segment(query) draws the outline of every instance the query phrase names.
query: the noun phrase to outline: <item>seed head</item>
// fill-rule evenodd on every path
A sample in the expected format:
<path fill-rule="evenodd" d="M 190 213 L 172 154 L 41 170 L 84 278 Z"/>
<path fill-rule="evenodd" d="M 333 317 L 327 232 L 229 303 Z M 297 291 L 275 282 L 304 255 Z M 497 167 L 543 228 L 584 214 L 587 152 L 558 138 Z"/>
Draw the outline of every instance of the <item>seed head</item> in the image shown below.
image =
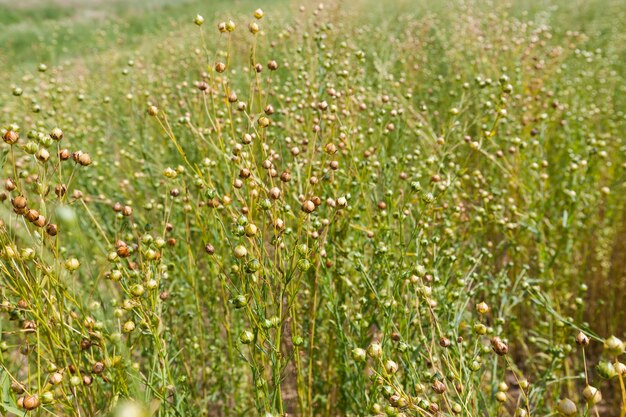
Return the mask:
<path fill-rule="evenodd" d="M 587 385 L 583 391 L 582 394 L 586 401 L 589 405 L 594 405 L 598 403 L 602 400 L 602 395 L 600 391 L 596 388 L 590 385 Z"/>
<path fill-rule="evenodd" d="M 373 342 L 368 348 L 367 352 L 369 356 L 375 359 L 382 357 L 382 347 L 379 343 L 375 342 Z"/>
<path fill-rule="evenodd" d="M 254 17 L 258 20 L 262 19 L 264 16 L 264 11 L 261 9 L 259 8 L 254 11 Z"/>
<path fill-rule="evenodd" d="M 502 356 L 506 355 L 508 352 L 508 348 L 507 344 L 503 342 L 500 338 L 496 336 L 491 339 L 491 342 L 492 348 L 497 355 Z"/>
<path fill-rule="evenodd" d="M 281 192 L 280 188 L 276 187 L 274 187 L 269 190 L 269 194 L 270 198 L 276 200 L 280 198 Z"/>
<path fill-rule="evenodd" d="M 476 307 L 477 312 L 482 315 L 487 314 L 489 311 L 489 307 L 484 301 L 477 304 Z"/>
<path fill-rule="evenodd" d="M 576 343 L 581 346 L 585 346 L 589 345 L 590 340 L 589 339 L 583 332 L 579 332 L 576 337 Z"/>
<path fill-rule="evenodd" d="M 244 258 L 247 254 L 247 250 L 244 246 L 240 245 L 239 245 L 234 248 L 234 256 L 239 259 Z"/>
<path fill-rule="evenodd" d="M 24 409 L 29 410 L 33 410 L 37 408 L 40 404 L 39 396 L 35 395 L 32 395 L 24 397 L 23 405 Z"/>
<path fill-rule="evenodd" d="M 433 383 L 432 387 L 433 391 L 438 394 L 443 394 L 447 389 L 444 383 L 438 380 L 437 380 Z"/>
<path fill-rule="evenodd" d="M 148 115 L 153 116 L 151 117 L 157 116 L 159 111 L 157 107 L 153 105 L 150 105 L 147 110 Z"/>
<path fill-rule="evenodd" d="M 50 136 L 53 140 L 58 141 L 62 140 L 64 136 L 64 134 L 62 130 L 60 128 L 56 127 L 51 131 Z"/>
<path fill-rule="evenodd" d="M 249 31 L 254 35 L 256 35 L 259 31 L 260 29 L 257 23 L 253 22 L 251 22 L 248 27 Z"/>
<path fill-rule="evenodd" d="M 577 415 L 577 408 L 574 402 L 567 398 L 562 398 L 557 405 L 557 411 L 558 411 L 560 415 L 564 416 L 569 417 Z"/>
<path fill-rule="evenodd" d="M 316 207 L 313 201 L 309 200 L 304 201 L 304 202 L 301 207 L 302 211 L 308 214 L 313 212 L 314 211 Z"/>
<path fill-rule="evenodd" d="M 198 14 L 194 19 L 194 23 L 198 26 L 201 26 L 204 22 L 204 17 Z"/>
<path fill-rule="evenodd" d="M 10 145 L 14 145 L 19 139 L 19 133 L 15 131 L 11 130 L 7 130 L 3 135 L 3 139 L 6 143 Z"/>

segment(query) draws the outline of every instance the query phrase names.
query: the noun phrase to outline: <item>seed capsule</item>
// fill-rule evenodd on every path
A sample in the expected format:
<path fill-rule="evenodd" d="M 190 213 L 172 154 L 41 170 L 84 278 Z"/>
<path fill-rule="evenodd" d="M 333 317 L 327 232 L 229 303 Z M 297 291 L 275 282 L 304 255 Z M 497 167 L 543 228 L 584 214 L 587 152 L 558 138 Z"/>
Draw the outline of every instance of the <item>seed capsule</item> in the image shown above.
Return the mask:
<path fill-rule="evenodd" d="M 78 163 L 82 166 L 87 166 L 91 164 L 92 162 L 90 155 L 86 153 L 82 153 L 78 158 Z"/>
<path fill-rule="evenodd" d="M 217 62 L 215 66 L 215 71 L 219 73 L 223 73 L 226 69 L 226 65 L 222 62 Z"/>
<path fill-rule="evenodd" d="M 589 405 L 594 405 L 598 403 L 602 400 L 602 395 L 600 391 L 596 388 L 592 386 L 588 385 L 584 389 L 582 394 L 586 401 Z"/>
<path fill-rule="evenodd" d="M 502 341 L 499 337 L 495 337 L 491 339 L 491 342 L 492 348 L 497 355 L 502 356 L 506 355 L 508 352 L 508 348 L 507 344 Z"/>
<path fill-rule="evenodd" d="M 58 232 L 58 229 L 57 225 L 51 223 L 46 227 L 46 231 L 48 235 L 52 236 L 56 236 Z"/>
<path fill-rule="evenodd" d="M 313 212 L 314 211 L 316 207 L 313 201 L 309 200 L 306 200 L 302 205 L 301 207 L 302 211 L 308 214 Z"/>
<path fill-rule="evenodd" d="M 64 135 L 63 131 L 57 127 L 52 130 L 49 137 L 56 141 L 59 141 L 63 139 Z"/>
<path fill-rule="evenodd" d="M 264 16 L 264 12 L 263 10 L 259 8 L 260 9 L 256 9 L 254 13 L 254 17 L 258 20 L 262 19 Z"/>
<path fill-rule="evenodd" d="M 22 209 L 26 208 L 27 204 L 27 201 L 25 197 L 20 195 L 20 196 L 15 197 L 12 201 L 12 204 L 14 208 L 18 209 Z"/>
<path fill-rule="evenodd" d="M 279 199 L 281 194 L 281 190 L 277 187 L 274 187 L 269 190 L 269 194 L 270 198 L 275 199 L 273 200 Z"/>
<path fill-rule="evenodd" d="M 382 355 L 382 346 L 378 343 L 375 342 L 369 345 L 367 352 L 369 356 L 376 359 L 381 357 Z"/>
<path fill-rule="evenodd" d="M 557 405 L 557 411 L 558 411 L 560 415 L 564 416 L 569 417 L 577 415 L 577 408 L 575 403 L 569 399 L 567 398 L 562 398 Z"/>
<path fill-rule="evenodd" d="M 433 391 L 438 394 L 443 394 L 447 389 L 445 385 L 445 384 L 438 380 L 434 382 L 432 386 Z"/>
<path fill-rule="evenodd" d="M 583 332 L 579 332 L 576 337 L 576 342 L 578 345 L 585 346 L 589 345 L 589 339 Z"/>
<path fill-rule="evenodd" d="M 35 395 L 32 395 L 24 397 L 23 405 L 24 409 L 29 410 L 33 410 L 37 408 L 40 404 L 39 396 Z"/>
<path fill-rule="evenodd" d="M 3 136 L 3 140 L 8 144 L 10 145 L 14 145 L 19 139 L 19 133 L 16 132 L 12 130 L 7 130 Z"/>

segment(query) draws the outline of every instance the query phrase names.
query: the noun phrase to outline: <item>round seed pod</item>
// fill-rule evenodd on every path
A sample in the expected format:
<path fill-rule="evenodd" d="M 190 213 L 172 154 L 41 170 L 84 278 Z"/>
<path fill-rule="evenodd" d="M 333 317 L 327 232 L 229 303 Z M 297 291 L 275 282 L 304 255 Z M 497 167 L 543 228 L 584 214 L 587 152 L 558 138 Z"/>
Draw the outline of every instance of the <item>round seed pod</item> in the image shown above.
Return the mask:
<path fill-rule="evenodd" d="M 51 131 L 49 135 L 53 140 L 58 141 L 62 140 L 64 136 L 64 134 L 62 130 L 60 128 L 56 127 Z"/>
<path fill-rule="evenodd" d="M 153 117 L 158 115 L 159 110 L 158 109 L 156 106 L 152 105 L 150 105 L 149 107 L 148 105 L 147 111 L 148 115 Z"/>
<path fill-rule="evenodd" d="M 583 332 L 579 332 L 576 337 L 576 343 L 581 346 L 585 346 L 589 345 L 590 340 L 589 339 Z"/>
<path fill-rule="evenodd" d="M 602 395 L 600 391 L 596 388 L 592 386 L 588 385 L 587 385 L 583 391 L 582 394 L 586 401 L 589 405 L 594 405 L 602 401 Z"/>
<path fill-rule="evenodd" d="M 215 66 L 215 71 L 219 73 L 223 73 L 226 69 L 226 65 L 222 62 L 217 62 Z"/>
<path fill-rule="evenodd" d="M 447 389 L 445 385 L 445 384 L 438 380 L 434 382 L 432 386 L 433 391 L 438 394 L 443 394 Z"/>
<path fill-rule="evenodd" d="M 12 204 L 14 208 L 19 209 L 23 209 L 27 207 L 27 198 L 21 195 L 16 197 L 12 200 Z"/>
<path fill-rule="evenodd" d="M 36 221 L 40 214 L 37 210 L 31 209 L 27 211 L 24 217 L 29 221 L 32 222 Z"/>
<path fill-rule="evenodd" d="M 52 236 L 56 236 L 58 233 L 58 228 L 56 224 L 54 224 L 50 223 L 46 228 L 46 231 L 48 235 Z"/>
<path fill-rule="evenodd" d="M 4 133 L 3 138 L 6 144 L 13 145 L 18 142 L 19 138 L 19 133 L 15 131 L 11 130 L 9 130 Z"/>
<path fill-rule="evenodd" d="M 274 60 L 270 60 L 272 61 L 269 61 L 267 66 L 270 71 L 274 71 L 278 69 L 278 65 L 276 61 Z"/>
<path fill-rule="evenodd" d="M 274 187 L 269 190 L 269 194 L 270 198 L 275 200 L 280 198 L 281 194 L 281 192 L 280 188 L 276 187 Z"/>
<path fill-rule="evenodd" d="M 309 200 L 307 200 L 303 202 L 301 208 L 302 211 L 308 214 L 312 213 L 315 209 L 316 207 L 313 201 Z"/>
<path fill-rule="evenodd" d="M 45 226 L 46 222 L 46 220 L 44 216 L 41 215 L 32 223 L 36 226 L 41 228 Z"/>
<path fill-rule="evenodd" d="M 90 155 L 86 153 L 82 153 L 78 158 L 78 163 L 82 166 L 87 166 L 91 164 L 92 162 Z"/>
<path fill-rule="evenodd" d="M 68 149 L 61 149 L 63 150 L 59 150 L 58 155 L 59 159 L 62 161 L 68 160 L 69 159 L 71 155 Z"/>
<path fill-rule="evenodd" d="M 23 405 L 24 409 L 29 410 L 33 410 L 39 407 L 40 403 L 39 397 L 36 395 L 32 395 L 24 397 Z"/>
<path fill-rule="evenodd" d="M 557 410 L 559 414 L 563 416 L 570 417 L 577 415 L 577 408 L 575 403 L 574 402 L 567 398 L 562 398 L 557 405 Z"/>
<path fill-rule="evenodd" d="M 508 345 L 502 341 L 499 337 L 492 337 L 491 342 L 492 348 L 497 355 L 502 356 L 506 355 L 508 352 Z"/>

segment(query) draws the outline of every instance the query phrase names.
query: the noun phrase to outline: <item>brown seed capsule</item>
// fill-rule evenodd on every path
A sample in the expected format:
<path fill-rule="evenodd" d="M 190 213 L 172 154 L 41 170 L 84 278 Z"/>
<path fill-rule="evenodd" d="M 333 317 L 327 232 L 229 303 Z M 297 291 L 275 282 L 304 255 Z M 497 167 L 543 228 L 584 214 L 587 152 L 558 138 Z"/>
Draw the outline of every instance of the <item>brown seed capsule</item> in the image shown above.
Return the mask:
<path fill-rule="evenodd" d="M 313 201 L 309 200 L 305 200 L 301 207 L 302 211 L 303 211 L 308 214 L 308 213 L 312 213 L 315 209 L 316 207 Z"/>
<path fill-rule="evenodd" d="M 71 155 L 68 149 L 62 149 L 58 152 L 58 156 L 61 161 L 64 161 L 69 159 Z"/>
<path fill-rule="evenodd" d="M 264 110 L 265 114 L 269 116 L 270 115 L 274 114 L 275 111 L 273 106 L 270 104 L 268 104 L 265 108 Z"/>
<path fill-rule="evenodd" d="M 12 145 L 16 143 L 19 139 L 19 134 L 16 132 L 12 130 L 7 130 L 3 136 L 3 139 L 7 144 Z"/>
<path fill-rule="evenodd" d="M 215 71 L 219 73 L 223 73 L 226 69 L 226 65 L 222 62 L 217 62 L 215 66 Z"/>
<path fill-rule="evenodd" d="M 269 194 L 270 198 L 275 200 L 279 198 L 280 198 L 281 192 L 281 191 L 278 187 L 274 187 L 269 190 Z"/>
<path fill-rule="evenodd" d="M 492 348 L 497 355 L 502 356 L 506 355 L 508 352 L 508 348 L 507 344 L 503 342 L 500 338 L 496 336 L 491 339 L 491 342 Z"/>
<path fill-rule="evenodd" d="M 56 372 L 49 376 L 49 381 L 52 385 L 56 385 L 60 384 L 63 380 L 63 376 L 61 373 L 57 372 Z"/>
<path fill-rule="evenodd" d="M 203 81 L 201 81 L 197 83 L 197 87 L 200 91 L 204 91 L 208 90 L 209 86 L 207 82 Z"/>
<path fill-rule="evenodd" d="M 175 189 L 170 190 L 170 196 L 174 197 L 174 198 L 179 196 L 180 194 L 180 190 L 177 188 L 173 188 Z"/>
<path fill-rule="evenodd" d="M 65 184 L 61 184 L 56 186 L 55 187 L 55 194 L 59 197 L 61 197 L 65 195 L 67 191 L 67 188 Z"/>
<path fill-rule="evenodd" d="M 339 162 L 335 160 L 334 160 L 329 163 L 329 167 L 333 170 L 337 170 L 339 167 Z"/>
<path fill-rule="evenodd" d="M 88 339 L 85 338 L 81 340 L 80 344 L 81 350 L 86 350 L 90 348 L 92 344 L 92 342 Z"/>
<path fill-rule="evenodd" d="M 317 207 L 321 205 L 322 201 L 320 197 L 318 196 L 313 196 L 311 199 L 311 200 L 314 204 Z"/>
<path fill-rule="evenodd" d="M 581 346 L 585 346 L 589 345 L 589 339 L 583 332 L 579 332 L 576 337 L 576 343 Z"/>
<path fill-rule="evenodd" d="M 36 221 L 40 214 L 37 210 L 31 209 L 26 212 L 25 217 L 28 221 L 32 222 Z"/>
<path fill-rule="evenodd" d="M 383 201 L 378 202 L 378 205 L 377 205 L 380 210 L 385 210 L 387 207 L 386 203 Z"/>
<path fill-rule="evenodd" d="M 153 105 L 152 105 L 148 107 L 147 111 L 148 115 L 153 116 L 151 117 L 157 116 L 159 111 L 157 107 Z"/>
<path fill-rule="evenodd" d="M 256 64 L 254 68 L 257 73 L 261 73 L 263 69 L 263 68 L 262 64 L 258 63 L 259 64 Z"/>
<path fill-rule="evenodd" d="M 92 372 L 95 374 L 99 374 L 103 372 L 104 370 L 104 364 L 101 362 L 97 362 L 93 365 L 92 370 Z"/>
<path fill-rule="evenodd" d="M 40 215 L 33 223 L 35 226 L 40 227 L 44 227 L 46 223 L 46 220 L 44 216 Z"/>
<path fill-rule="evenodd" d="M 237 94 L 235 92 L 231 92 L 228 96 L 228 99 L 229 103 L 236 103 L 238 101 Z"/>
<path fill-rule="evenodd" d="M 12 204 L 14 208 L 18 209 L 22 209 L 26 208 L 27 205 L 27 201 L 25 197 L 21 195 L 16 197 L 12 200 Z"/>
<path fill-rule="evenodd" d="M 281 173 L 280 178 L 281 181 L 287 183 L 285 182 L 289 182 L 291 180 L 291 176 L 290 172 L 286 171 L 285 171 Z"/>
<path fill-rule="evenodd" d="M 441 347 L 447 348 L 448 347 L 451 345 L 451 341 L 447 338 L 445 337 L 441 337 L 439 342 Z"/>
<path fill-rule="evenodd" d="M 268 66 L 267 64 L 269 70 L 274 71 L 278 69 L 278 65 L 276 61 L 274 60 L 272 60 L 268 62 Z"/>
<path fill-rule="evenodd" d="M 401 337 L 399 333 L 397 332 L 392 332 L 391 337 L 392 340 L 396 342 L 401 340 Z"/>
<path fill-rule="evenodd" d="M 29 410 L 33 410 L 37 408 L 40 404 L 39 396 L 35 395 L 32 395 L 24 397 L 23 404 L 24 409 Z"/>
<path fill-rule="evenodd" d="M 209 255 L 213 255 L 215 253 L 215 249 L 213 245 L 212 244 L 208 244 L 205 246 L 205 250 Z"/>
<path fill-rule="evenodd" d="M 54 224 L 50 223 L 46 228 L 46 231 L 48 235 L 52 236 L 56 236 L 58 233 L 58 228 L 56 224 Z"/>
<path fill-rule="evenodd" d="M 124 245 L 123 246 L 119 246 L 116 251 L 117 255 L 123 258 L 125 258 L 129 256 L 130 255 L 130 251 L 128 247 L 129 246 Z"/>
<path fill-rule="evenodd" d="M 122 210 L 122 214 L 127 217 L 132 215 L 133 212 L 132 207 L 128 206 L 124 206 Z"/>
<path fill-rule="evenodd" d="M 243 179 L 246 179 L 250 177 L 251 176 L 251 172 L 250 170 L 246 168 L 242 168 L 239 173 L 239 177 Z"/>
<path fill-rule="evenodd" d="M 439 407 L 437 403 L 430 403 L 429 408 L 430 411 L 435 414 L 438 413 L 439 409 Z"/>
<path fill-rule="evenodd" d="M 162 301 L 166 301 L 169 297 L 169 292 L 165 291 L 164 291 L 160 293 L 159 297 Z"/>
<path fill-rule="evenodd" d="M 89 375 L 84 375 L 82 379 L 84 385 L 88 386 L 92 384 L 93 380 L 93 378 Z"/>
<path fill-rule="evenodd" d="M 432 386 L 433 391 L 438 394 L 443 394 L 447 389 L 445 385 L 445 384 L 438 380 L 434 382 Z"/>
<path fill-rule="evenodd" d="M 8 178 L 5 182 L 5 189 L 10 192 L 11 192 L 16 189 L 16 185 L 14 181 L 12 179 Z"/>
<path fill-rule="evenodd" d="M 92 162 L 90 155 L 86 153 L 82 153 L 78 158 L 78 163 L 82 166 L 87 166 L 91 164 Z"/>
<path fill-rule="evenodd" d="M 63 131 L 61 129 L 57 127 L 52 130 L 49 136 L 54 140 L 57 141 L 59 141 L 63 139 L 64 135 Z"/>
<path fill-rule="evenodd" d="M 118 213 L 122 211 L 123 207 L 119 202 L 118 202 L 114 204 L 112 208 L 114 211 L 114 212 Z"/>

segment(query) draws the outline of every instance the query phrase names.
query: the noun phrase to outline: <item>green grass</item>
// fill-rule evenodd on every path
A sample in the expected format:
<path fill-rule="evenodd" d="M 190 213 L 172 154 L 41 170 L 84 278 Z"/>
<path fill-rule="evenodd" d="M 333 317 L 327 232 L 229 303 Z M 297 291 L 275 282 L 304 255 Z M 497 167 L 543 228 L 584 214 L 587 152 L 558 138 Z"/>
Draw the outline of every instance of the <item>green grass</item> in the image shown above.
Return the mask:
<path fill-rule="evenodd" d="M 0 413 L 33 415 L 198 416 L 282 415 L 313 416 L 625 416 L 624 360 L 626 271 L 626 190 L 625 4 L 612 0 L 431 3 L 410 1 L 304 4 L 273 2 L 261 5 L 267 15 L 256 21 L 253 2 L 91 2 L 78 5 L 31 1 L 16 7 L 1 1 L 0 110 L 1 145 L 0 242 Z M 235 31 L 219 33 L 218 22 L 235 21 Z M 589 401 L 592 386 L 602 391 L 602 402 Z M 203 26 L 193 24 L 197 12 L 204 16 Z M 251 21 L 261 26 L 255 35 L 248 30 Z"/>

